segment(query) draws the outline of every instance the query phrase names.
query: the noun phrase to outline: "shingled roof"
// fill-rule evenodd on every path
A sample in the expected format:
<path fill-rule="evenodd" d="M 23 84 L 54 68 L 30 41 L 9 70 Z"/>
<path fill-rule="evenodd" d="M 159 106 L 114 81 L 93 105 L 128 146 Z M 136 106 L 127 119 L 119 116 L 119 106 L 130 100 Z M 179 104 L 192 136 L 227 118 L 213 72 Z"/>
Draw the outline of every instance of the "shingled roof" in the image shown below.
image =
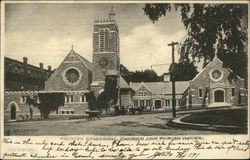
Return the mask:
<path fill-rule="evenodd" d="M 127 89 L 129 89 L 130 88 L 128 84 L 121 75 L 120 77 L 120 88 Z"/>
<path fill-rule="evenodd" d="M 93 67 L 92 63 L 90 62 L 86 59 L 77 53 L 73 51 L 79 58 L 82 62 L 83 63 L 84 63 L 87 68 L 92 71 L 92 67 Z"/>
<path fill-rule="evenodd" d="M 172 94 L 172 83 L 170 82 L 143 82 L 143 85 L 147 87 L 153 94 Z M 175 84 L 176 90 L 176 94 L 183 94 L 185 90 L 189 87 L 189 81 L 176 81 Z M 131 83 L 131 88 L 135 91 L 137 91 L 140 87 L 142 84 L 142 82 L 136 82 Z"/>

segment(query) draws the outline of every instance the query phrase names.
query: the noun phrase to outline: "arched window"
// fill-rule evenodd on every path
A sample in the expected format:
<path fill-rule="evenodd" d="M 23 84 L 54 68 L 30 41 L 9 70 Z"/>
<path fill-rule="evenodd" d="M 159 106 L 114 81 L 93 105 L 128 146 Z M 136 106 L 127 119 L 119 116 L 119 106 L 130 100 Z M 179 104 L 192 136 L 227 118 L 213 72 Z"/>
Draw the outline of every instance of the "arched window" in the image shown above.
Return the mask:
<path fill-rule="evenodd" d="M 109 51 L 109 30 L 107 29 L 102 29 L 104 30 L 100 30 L 99 39 L 99 43 L 100 51 Z"/>

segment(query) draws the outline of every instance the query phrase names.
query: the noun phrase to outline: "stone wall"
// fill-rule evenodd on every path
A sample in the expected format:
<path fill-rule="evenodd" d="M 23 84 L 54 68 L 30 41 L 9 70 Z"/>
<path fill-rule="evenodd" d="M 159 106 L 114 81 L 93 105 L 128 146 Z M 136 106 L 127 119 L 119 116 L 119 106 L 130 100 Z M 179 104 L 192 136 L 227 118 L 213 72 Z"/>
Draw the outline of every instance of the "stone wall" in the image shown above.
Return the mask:
<path fill-rule="evenodd" d="M 100 24 L 102 23 L 96 24 L 94 25 L 93 42 L 93 53 L 97 53 L 100 52 L 99 47 L 99 30 L 102 29 L 109 29 L 108 41 L 109 43 L 109 52 L 119 52 L 119 38 L 117 25 L 114 23 L 112 22 L 108 24 L 106 23 Z"/>
<path fill-rule="evenodd" d="M 139 92 L 145 92 L 146 93 L 145 96 L 152 96 L 152 93 L 143 85 L 141 85 L 139 89 L 136 91 L 134 96 L 139 96 Z"/>
<path fill-rule="evenodd" d="M 229 81 L 228 77 L 230 73 L 228 69 L 223 67 L 222 66 L 222 62 L 218 59 L 214 59 L 211 63 L 210 62 L 202 72 L 198 74 L 198 76 L 193 79 L 190 83 L 190 88 L 189 92 L 191 97 L 192 97 L 192 106 L 195 107 L 199 107 L 203 105 L 205 97 L 208 97 L 206 101 L 205 100 L 205 105 L 207 106 L 213 103 L 214 103 L 214 92 L 217 90 L 223 90 L 225 95 L 225 103 L 234 104 L 238 104 L 240 90 L 244 88 L 244 80 L 243 80 L 239 78 L 236 80 Z M 216 80 L 216 81 L 211 78 L 211 72 L 215 70 L 219 70 L 221 71 L 223 75 L 221 79 Z M 235 88 L 235 96 L 232 96 L 232 88 Z M 199 93 L 199 89 L 202 89 L 202 95 L 200 98 Z M 206 91 L 208 96 L 206 96 Z"/>
<path fill-rule="evenodd" d="M 92 76 L 93 81 L 105 81 L 105 76 L 107 72 L 107 70 L 116 70 L 118 74 L 119 72 L 119 67 L 120 61 L 118 55 L 115 53 L 107 53 L 103 54 L 94 54 L 93 57 L 93 78 Z M 99 62 L 102 57 L 103 57 L 107 58 L 108 62 L 107 66 L 101 66 L 99 63 Z"/>
<path fill-rule="evenodd" d="M 30 115 L 30 107 L 32 108 L 33 112 L 32 120 L 33 119 L 40 119 L 41 117 L 40 110 L 36 107 L 27 105 L 23 102 L 22 97 L 27 96 L 36 96 L 38 95 L 31 92 L 30 93 L 30 94 L 20 92 L 12 93 L 14 92 L 9 92 L 4 94 L 4 121 L 17 120 L 28 120 L 31 118 Z M 85 111 L 88 110 L 88 102 L 81 102 L 81 96 L 84 94 L 73 94 L 73 102 L 69 103 L 65 103 L 64 105 L 59 107 L 57 111 L 53 111 L 49 114 L 49 118 L 56 117 L 58 118 L 63 117 L 72 117 L 81 115 L 85 115 Z M 11 119 L 11 108 L 13 105 L 16 109 L 16 114 L 15 119 Z"/>
<path fill-rule="evenodd" d="M 85 90 L 89 89 L 89 86 L 91 82 L 91 74 L 89 70 L 79 61 L 78 63 L 62 63 L 59 67 L 55 72 L 45 84 L 45 90 L 58 91 L 56 90 L 62 91 L 66 91 L 70 90 L 72 91 L 81 90 Z M 78 69 L 80 73 L 80 82 L 76 85 L 73 86 L 68 84 L 63 78 L 65 75 L 65 70 L 69 69 L 67 68 L 73 68 L 71 67 Z"/>
<path fill-rule="evenodd" d="M 29 96 L 26 94 L 4 94 L 4 121 L 8 121 L 11 120 L 11 108 L 13 105 L 16 109 L 16 120 L 25 120 L 30 119 L 30 107 L 33 109 L 33 118 L 40 117 L 40 110 L 36 107 L 30 106 L 24 105 L 26 104 L 22 102 L 21 97 L 22 96 Z"/>
<path fill-rule="evenodd" d="M 131 94 L 129 93 L 130 91 L 130 89 L 121 89 L 120 93 L 121 95 L 121 106 L 124 106 L 125 108 L 129 107 L 129 102 L 132 103 L 131 100 Z"/>

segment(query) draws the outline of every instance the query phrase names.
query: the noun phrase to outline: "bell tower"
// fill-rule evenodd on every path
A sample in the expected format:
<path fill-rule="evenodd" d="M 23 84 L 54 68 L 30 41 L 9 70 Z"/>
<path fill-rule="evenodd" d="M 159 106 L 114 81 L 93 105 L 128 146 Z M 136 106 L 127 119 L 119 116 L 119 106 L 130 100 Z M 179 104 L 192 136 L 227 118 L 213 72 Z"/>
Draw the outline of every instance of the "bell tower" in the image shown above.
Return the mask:
<path fill-rule="evenodd" d="M 108 19 L 100 20 L 95 20 L 94 22 L 93 39 L 93 56 L 92 60 L 93 64 L 93 75 L 92 79 L 91 90 L 98 91 L 104 89 L 105 77 L 108 76 L 115 76 L 119 77 L 120 73 L 120 64 L 119 43 L 119 33 L 118 26 L 115 19 L 115 13 L 113 8 L 112 6 L 108 16 Z"/>

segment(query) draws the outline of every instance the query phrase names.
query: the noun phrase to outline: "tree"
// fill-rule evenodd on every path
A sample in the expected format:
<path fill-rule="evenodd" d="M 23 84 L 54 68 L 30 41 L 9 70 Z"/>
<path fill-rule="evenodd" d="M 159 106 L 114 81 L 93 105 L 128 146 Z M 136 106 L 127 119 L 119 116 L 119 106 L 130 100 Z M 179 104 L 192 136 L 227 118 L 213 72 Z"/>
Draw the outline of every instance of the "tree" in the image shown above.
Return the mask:
<path fill-rule="evenodd" d="M 109 109 L 109 107 L 108 103 L 106 99 L 105 91 L 104 91 L 100 93 L 97 98 L 96 107 L 97 110 L 102 111 L 104 109 L 106 112 L 107 113 Z"/>
<path fill-rule="evenodd" d="M 120 64 L 120 70 L 121 76 L 125 77 L 130 75 L 130 71 L 122 64 Z"/>
<path fill-rule="evenodd" d="M 89 111 L 90 110 L 96 110 L 97 108 L 96 109 L 97 101 L 93 91 L 92 91 L 90 92 L 86 95 L 87 100 L 88 104 Z"/>
<path fill-rule="evenodd" d="M 145 13 L 154 23 L 158 21 L 161 16 L 166 16 L 167 12 L 170 12 L 172 8 L 181 12 L 182 23 L 183 23 L 188 33 L 180 49 L 181 59 L 186 59 L 191 57 L 193 62 L 199 61 L 203 60 L 203 68 L 212 60 L 215 55 L 217 49 L 218 56 L 224 63 L 224 67 L 228 67 L 232 69 L 234 73 L 246 79 L 247 79 L 247 34 L 248 36 L 247 26 L 244 26 L 244 20 L 243 18 L 247 16 L 247 4 L 177 4 L 173 5 L 169 4 L 145 4 L 144 11 Z"/>
<path fill-rule="evenodd" d="M 37 104 L 34 98 L 32 98 L 29 96 L 27 96 L 25 104 L 27 108 L 28 107 L 29 107 L 30 117 L 29 119 L 32 119 L 33 117 L 33 107 L 36 106 L 37 106 Z"/>
<path fill-rule="evenodd" d="M 36 100 L 33 95 L 33 98 L 29 96 L 28 95 L 25 104 L 29 107 L 30 115 L 30 119 L 32 119 L 33 111 L 33 107 L 38 107 L 39 111 L 40 109 L 41 117 L 44 118 L 49 118 L 49 114 L 51 111 L 55 111 L 58 110 L 58 107 L 64 105 L 64 100 L 65 102 L 64 95 L 66 94 L 62 93 L 38 93 L 38 97 L 40 102 L 38 104 Z"/>
<path fill-rule="evenodd" d="M 120 71 L 121 75 L 125 80 L 128 83 L 132 81 L 133 82 L 140 82 L 144 81 L 145 82 L 153 82 L 162 81 L 162 78 L 159 76 L 157 74 L 154 70 L 150 69 L 148 69 L 140 71 L 130 72 L 125 66 L 121 64 L 120 67 Z"/>
<path fill-rule="evenodd" d="M 49 116 L 49 114 L 51 111 L 55 111 L 57 110 L 59 106 L 64 105 L 64 100 L 65 102 L 64 95 L 66 94 L 62 93 L 38 93 L 39 100 L 40 102 L 37 106 L 41 113 L 41 117 L 46 118 L 50 117 Z"/>
<path fill-rule="evenodd" d="M 130 72 L 122 63 L 120 66 L 120 73 L 121 75 L 127 83 L 131 81 L 133 80 L 130 78 L 132 78 L 131 75 L 135 72 Z"/>
<path fill-rule="evenodd" d="M 119 77 L 115 76 L 106 76 L 105 79 L 105 84 L 104 88 L 106 89 L 104 89 L 105 95 L 105 102 L 109 103 L 108 104 L 108 108 L 109 107 L 113 106 L 114 107 L 116 112 L 118 112 L 118 106 L 116 105 L 118 101 L 118 89 L 117 78 Z"/>
<path fill-rule="evenodd" d="M 176 64 L 175 79 L 175 81 L 188 81 L 193 79 L 198 73 L 197 68 L 192 61 L 191 63 L 190 60 L 184 60 L 186 61 L 181 60 L 180 62 Z"/>
<path fill-rule="evenodd" d="M 143 82 L 141 81 L 148 82 L 154 82 L 161 81 L 161 78 L 157 75 L 155 71 L 151 69 L 147 69 L 143 71 L 136 71 L 131 73 L 131 78 L 129 79 L 133 82 Z"/>

